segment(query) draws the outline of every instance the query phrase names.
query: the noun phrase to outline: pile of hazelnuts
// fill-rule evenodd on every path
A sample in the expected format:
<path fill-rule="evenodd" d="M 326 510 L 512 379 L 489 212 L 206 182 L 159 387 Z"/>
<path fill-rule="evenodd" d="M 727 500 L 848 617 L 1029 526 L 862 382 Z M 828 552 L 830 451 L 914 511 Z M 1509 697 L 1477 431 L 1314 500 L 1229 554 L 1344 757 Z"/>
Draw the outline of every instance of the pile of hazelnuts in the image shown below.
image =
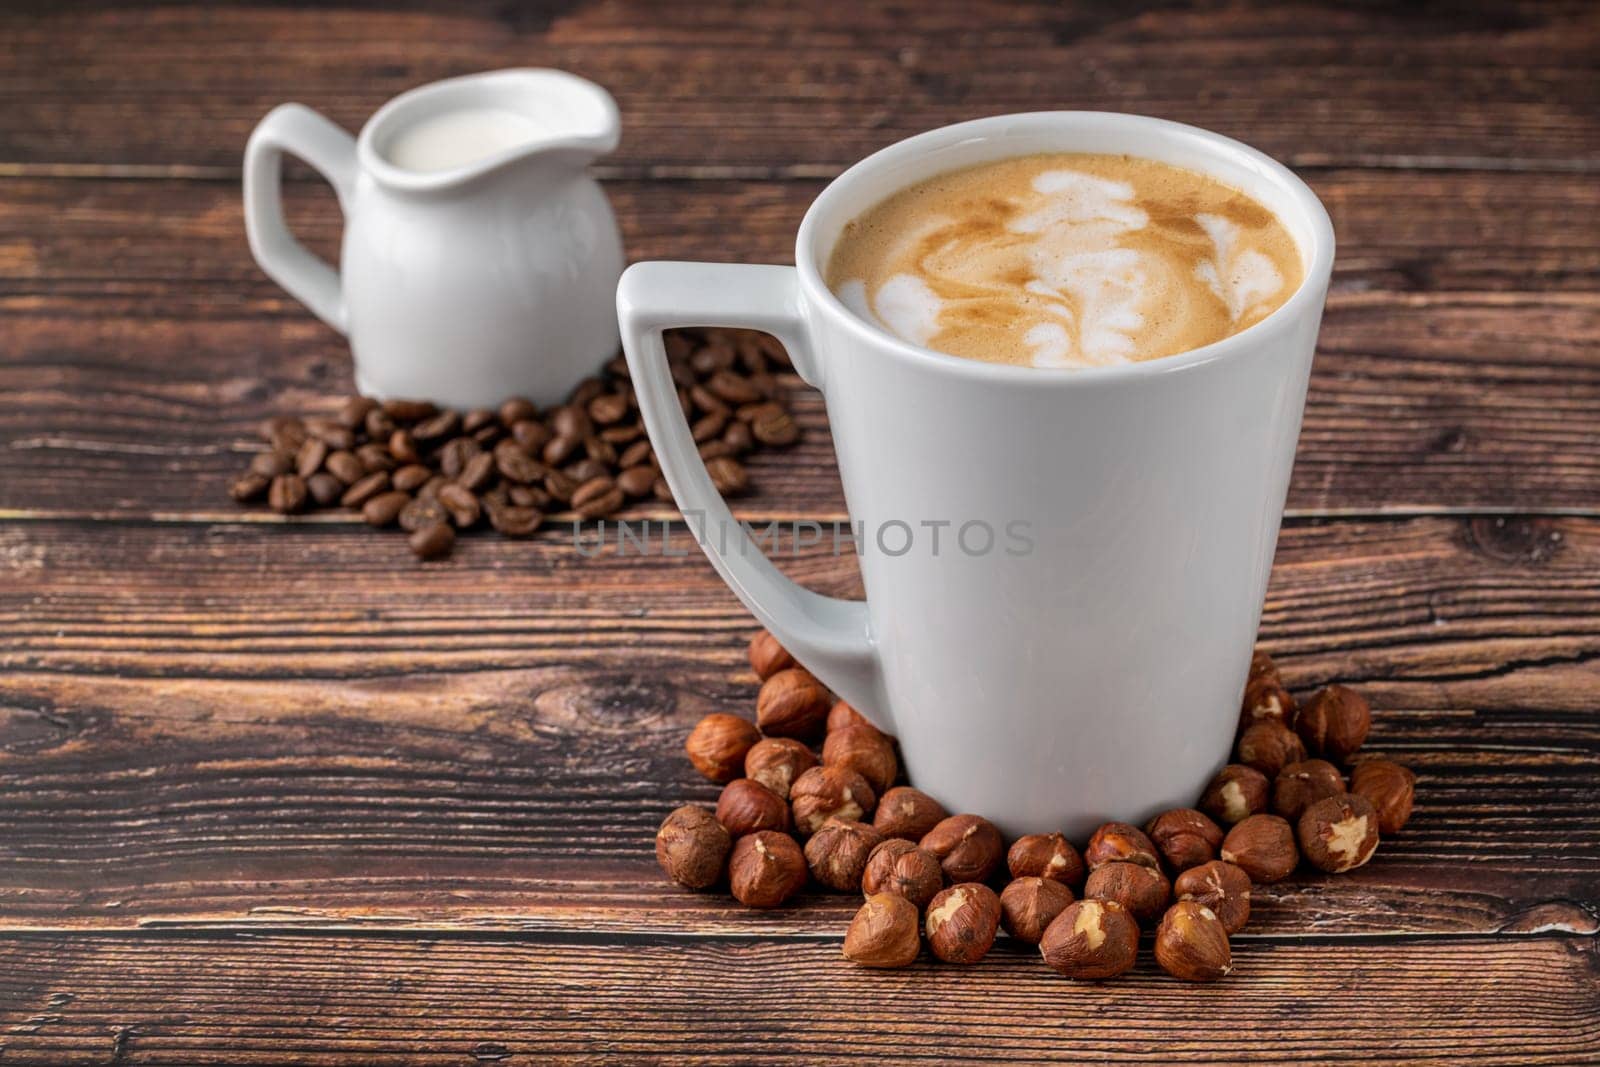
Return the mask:
<path fill-rule="evenodd" d="M 1371 728 L 1370 705 L 1345 686 L 1329 685 L 1298 708 L 1269 656 L 1258 651 L 1252 659 L 1232 762 L 1217 775 L 1193 809 L 1169 809 L 1141 828 L 1116 821 L 1099 826 L 1081 853 L 1062 833 L 1030 833 L 1007 846 L 999 830 L 981 815 L 949 813 L 929 795 L 898 781 L 900 769 L 894 741 L 832 695 L 764 630 L 749 644 L 750 663 L 762 680 L 754 722 L 732 714 L 709 714 L 690 733 L 685 748 L 697 770 L 725 786 L 714 812 L 691 804 L 671 812 L 656 835 L 656 857 L 672 881 L 696 890 L 726 882 L 735 898 L 749 907 L 776 908 L 812 881 L 829 890 L 866 896 L 842 943 L 845 958 L 868 967 L 905 967 L 918 959 L 924 940 L 933 956 L 950 963 L 976 963 L 990 951 L 999 930 L 1038 947 L 1047 965 L 1071 979 L 1101 980 L 1125 973 L 1136 961 L 1141 929 L 1155 924 L 1153 957 L 1165 972 L 1184 981 L 1217 981 L 1232 970 L 1229 938 L 1247 924 L 1253 885 L 1282 881 L 1303 862 L 1328 873 L 1346 872 L 1367 863 L 1383 836 L 1400 831 L 1411 814 L 1415 776 L 1387 759 L 1352 761 Z M 820 756 L 807 744 L 822 736 Z M 1010 880 L 996 893 L 1002 869 Z"/>

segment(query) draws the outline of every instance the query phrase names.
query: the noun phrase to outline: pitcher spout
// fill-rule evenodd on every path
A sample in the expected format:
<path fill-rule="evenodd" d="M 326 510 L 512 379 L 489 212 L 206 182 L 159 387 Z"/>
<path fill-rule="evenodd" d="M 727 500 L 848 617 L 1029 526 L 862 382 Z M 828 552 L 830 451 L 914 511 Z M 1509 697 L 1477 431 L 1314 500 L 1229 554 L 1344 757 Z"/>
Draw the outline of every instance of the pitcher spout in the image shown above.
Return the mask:
<path fill-rule="evenodd" d="M 426 192 L 455 188 L 494 172 L 526 165 L 578 169 L 615 149 L 620 137 L 620 118 L 616 102 L 605 89 L 581 77 L 553 69 L 522 68 L 468 75 L 427 85 L 400 95 L 380 109 L 363 128 L 357 143 L 362 166 L 380 184 L 399 191 Z"/>

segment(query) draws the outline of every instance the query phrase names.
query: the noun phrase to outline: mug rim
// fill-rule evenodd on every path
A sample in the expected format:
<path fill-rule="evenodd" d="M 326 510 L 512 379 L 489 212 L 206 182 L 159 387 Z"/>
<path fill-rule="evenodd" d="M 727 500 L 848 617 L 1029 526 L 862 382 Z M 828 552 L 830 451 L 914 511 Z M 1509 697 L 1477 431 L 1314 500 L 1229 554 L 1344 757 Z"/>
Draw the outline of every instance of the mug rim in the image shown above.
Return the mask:
<path fill-rule="evenodd" d="M 1243 142 L 1191 125 L 1145 115 L 1097 111 L 1040 111 L 990 116 L 941 127 L 895 142 L 848 167 L 820 192 L 804 216 L 796 237 L 795 260 L 806 307 L 829 316 L 860 340 L 904 362 L 997 384 L 1058 385 L 1109 384 L 1186 370 L 1230 357 L 1286 331 L 1305 313 L 1320 311 L 1331 275 L 1335 241 L 1332 223 L 1325 206 L 1305 182 L 1280 162 Z M 813 252 L 819 220 L 865 178 L 882 169 L 943 148 L 992 137 L 999 131 L 1016 133 L 1019 127 L 1072 130 L 1128 128 L 1167 140 L 1185 141 L 1214 157 L 1231 158 L 1284 192 L 1303 216 L 1309 238 L 1302 281 L 1288 299 L 1256 324 L 1205 345 L 1154 359 L 1091 367 L 1037 367 L 968 359 L 907 341 L 853 313 L 823 280 Z M 856 214 L 870 210 L 867 203 Z"/>

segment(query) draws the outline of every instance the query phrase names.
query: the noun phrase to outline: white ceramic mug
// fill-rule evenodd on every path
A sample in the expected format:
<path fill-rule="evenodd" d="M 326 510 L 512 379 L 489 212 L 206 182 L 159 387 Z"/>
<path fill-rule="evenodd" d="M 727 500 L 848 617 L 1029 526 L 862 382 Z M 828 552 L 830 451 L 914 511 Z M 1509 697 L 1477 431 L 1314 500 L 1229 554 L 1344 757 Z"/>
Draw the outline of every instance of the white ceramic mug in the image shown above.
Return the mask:
<path fill-rule="evenodd" d="M 355 137 L 307 107 L 288 103 L 269 112 L 250 137 L 244 160 L 244 207 L 250 248 L 264 271 L 329 325 L 350 337 L 359 391 L 373 397 L 421 399 L 456 408 L 493 407 L 509 396 L 527 396 L 541 404 L 560 402 L 578 382 L 616 354 L 618 337 L 612 296 L 623 262 L 620 236 L 607 198 L 585 169 L 591 160 L 616 148 L 621 131 L 617 107 L 605 89 L 569 73 L 541 69 L 513 69 L 459 77 L 415 88 L 386 103 Z M 395 164 L 390 150 L 397 138 L 431 120 L 465 111 L 505 115 L 527 126 L 531 136 L 462 165 L 424 171 Z M 332 184 L 346 218 L 340 272 L 300 245 L 285 226 L 280 195 L 281 156 L 285 151 L 311 164 Z"/>
<path fill-rule="evenodd" d="M 669 483 L 713 563 L 746 605 L 804 665 L 880 727 L 898 735 L 910 779 L 953 811 L 983 813 L 1009 834 L 1058 829 L 1080 839 L 1108 818 L 1139 822 L 1169 807 L 1190 806 L 1230 751 L 1281 517 L 1334 250 L 1331 220 L 1313 193 L 1285 167 L 1243 144 L 1196 128 L 1129 114 L 1062 112 L 993 117 L 935 130 L 886 148 L 849 169 L 819 195 L 799 228 L 794 267 L 656 262 L 637 264 L 624 273 L 617 296 L 623 339 L 649 434 Z M 890 194 L 938 173 L 1005 157 L 1059 151 L 1130 154 L 1202 171 L 1252 195 L 1284 221 L 1306 266 L 1303 284 L 1280 309 L 1246 331 L 1196 350 L 1153 361 L 1082 370 L 1045 370 L 964 360 L 909 344 L 854 316 L 826 286 L 822 271 L 844 224 Z M 786 344 L 799 375 L 824 393 L 850 517 L 863 525 L 863 602 L 823 597 L 784 578 L 735 524 L 698 457 L 669 378 L 660 331 L 693 324 L 768 330 Z M 992 550 L 981 552 L 981 528 L 962 546 L 951 536 L 976 521 L 997 532 Z M 923 523 L 945 521 L 943 551 L 934 551 Z M 1031 551 L 1005 530 L 1024 522 Z"/>

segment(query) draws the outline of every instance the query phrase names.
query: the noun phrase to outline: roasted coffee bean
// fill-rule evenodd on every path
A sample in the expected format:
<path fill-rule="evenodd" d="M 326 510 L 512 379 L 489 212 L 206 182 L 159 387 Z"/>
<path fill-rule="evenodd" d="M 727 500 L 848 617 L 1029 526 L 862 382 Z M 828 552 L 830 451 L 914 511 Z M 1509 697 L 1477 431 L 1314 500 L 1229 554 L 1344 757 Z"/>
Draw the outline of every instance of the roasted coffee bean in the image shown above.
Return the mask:
<path fill-rule="evenodd" d="M 577 450 L 582 444 L 581 439 L 575 436 L 559 435 L 549 440 L 544 446 L 541 453 L 543 461 L 550 466 L 559 466 L 566 462 Z"/>
<path fill-rule="evenodd" d="M 481 446 L 486 447 L 491 446 L 504 436 L 504 432 L 497 422 L 490 425 L 482 427 L 471 434 L 471 438 Z"/>
<path fill-rule="evenodd" d="M 721 439 L 714 439 L 699 445 L 697 450 L 700 457 L 703 461 L 717 458 L 728 457 L 733 454 L 733 450 Z"/>
<path fill-rule="evenodd" d="M 780 406 L 769 401 L 756 412 L 750 422 L 751 432 L 756 439 L 764 444 L 782 447 L 793 444 L 799 438 L 799 428 L 791 416 Z"/>
<path fill-rule="evenodd" d="M 498 410 L 498 416 L 501 423 L 508 428 L 521 421 L 537 419 L 537 407 L 527 398 L 516 397 L 508 399 L 501 404 Z"/>
<path fill-rule="evenodd" d="M 233 482 L 230 488 L 230 496 L 235 500 L 242 503 L 259 498 L 268 488 L 272 480 L 271 476 L 263 475 L 253 470 L 247 472 Z"/>
<path fill-rule="evenodd" d="M 333 419 L 318 418 L 305 421 L 306 428 L 310 437 L 324 442 L 331 450 L 347 450 L 355 446 L 356 440 L 354 433 Z"/>
<path fill-rule="evenodd" d="M 699 345 L 700 335 L 681 329 L 675 329 L 666 332 L 663 337 L 665 349 L 669 360 L 687 359 Z"/>
<path fill-rule="evenodd" d="M 510 431 L 513 439 L 531 455 L 536 454 L 553 436 L 549 428 L 541 422 L 525 419 L 512 424 Z"/>
<path fill-rule="evenodd" d="M 384 446 L 373 443 L 368 443 L 356 449 L 355 454 L 367 472 L 382 470 L 391 470 L 398 466 L 395 460 Z"/>
<path fill-rule="evenodd" d="M 743 492 L 748 486 L 748 477 L 744 467 L 736 460 L 729 457 L 716 457 L 706 461 L 706 468 L 716 489 L 724 495 L 733 495 Z"/>
<path fill-rule="evenodd" d="M 557 437 L 569 437 L 581 440 L 590 433 L 592 428 L 589 418 L 580 407 L 569 405 L 556 409 L 549 418 L 550 425 Z"/>
<path fill-rule="evenodd" d="M 395 488 L 406 492 L 414 492 L 429 481 L 433 474 L 432 469 L 416 462 L 396 470 L 391 477 L 391 482 Z"/>
<path fill-rule="evenodd" d="M 669 486 L 665 479 L 658 476 L 652 486 L 651 490 L 653 495 L 659 500 L 669 503 L 675 503 L 675 499 Z"/>
<path fill-rule="evenodd" d="M 506 499 L 511 505 L 541 509 L 548 507 L 552 499 L 549 494 L 539 487 L 535 486 L 528 486 L 512 485 L 506 489 Z"/>
<path fill-rule="evenodd" d="M 363 430 L 367 414 L 378 407 L 377 402 L 367 397 L 356 395 L 347 398 L 341 406 L 337 419 L 340 424 L 351 431 Z"/>
<path fill-rule="evenodd" d="M 616 466 L 618 456 L 615 447 L 595 435 L 584 440 L 584 447 L 586 455 L 593 461 L 610 466 Z"/>
<path fill-rule="evenodd" d="M 572 494 L 571 505 L 580 516 L 592 519 L 610 515 L 622 507 L 624 502 L 624 495 L 611 478 L 601 475 L 585 482 Z"/>
<path fill-rule="evenodd" d="M 591 401 L 606 391 L 606 384 L 600 377 L 590 377 L 579 383 L 572 391 L 567 402 L 568 406 L 580 413 L 584 412 Z"/>
<path fill-rule="evenodd" d="M 462 432 L 466 434 L 474 434 L 486 427 L 497 426 L 497 415 L 493 410 L 482 408 L 472 410 L 462 416 L 461 427 Z"/>
<path fill-rule="evenodd" d="M 304 480 L 296 474 L 291 473 L 280 475 L 272 479 L 268 492 L 268 505 L 272 510 L 285 514 L 297 513 L 305 507 L 308 497 L 308 491 Z"/>
<path fill-rule="evenodd" d="M 545 469 L 541 464 L 528 456 L 514 440 L 505 440 L 496 445 L 493 454 L 495 464 L 501 475 L 511 481 L 526 485 L 544 476 Z"/>
<path fill-rule="evenodd" d="M 256 454 L 252 459 L 250 465 L 251 472 L 270 479 L 289 472 L 295 468 L 294 454 L 275 450 Z"/>
<path fill-rule="evenodd" d="M 415 555 L 421 560 L 433 560 L 448 556 L 452 550 L 455 542 L 455 531 L 446 523 L 438 522 L 421 527 L 412 532 L 408 540 L 408 544 Z"/>
<path fill-rule="evenodd" d="M 688 389 L 681 386 L 677 390 L 677 397 L 680 408 L 685 418 L 689 418 L 693 417 L 694 411 L 692 400 Z"/>
<path fill-rule="evenodd" d="M 456 480 L 469 491 L 477 492 L 488 486 L 496 471 L 496 459 L 491 453 L 481 452 L 467 460 Z"/>
<path fill-rule="evenodd" d="M 639 439 L 644 433 L 644 428 L 636 423 L 608 427 L 599 433 L 600 439 L 614 446 L 626 445 Z"/>
<path fill-rule="evenodd" d="M 736 345 L 741 365 L 753 375 L 765 372 L 767 367 L 767 361 L 761 345 L 753 337 L 743 336 L 738 339 Z"/>
<path fill-rule="evenodd" d="M 324 468 L 346 485 L 352 484 L 364 477 L 367 472 L 361 461 L 350 451 L 336 451 L 329 454 L 324 461 Z"/>
<path fill-rule="evenodd" d="M 440 449 L 437 460 L 438 469 L 448 478 L 459 478 L 464 472 L 472 459 L 483 452 L 482 448 L 474 439 L 462 437 L 451 440 Z"/>
<path fill-rule="evenodd" d="M 362 517 L 370 525 L 377 527 L 388 526 L 394 522 L 403 508 L 412 500 L 405 492 L 391 491 L 372 497 L 362 505 Z"/>
<path fill-rule="evenodd" d="M 439 504 L 443 506 L 456 526 L 465 529 L 478 522 L 481 510 L 478 498 L 470 491 L 458 484 L 451 483 L 441 487 L 438 491 L 437 498 Z"/>
<path fill-rule="evenodd" d="M 411 432 L 416 441 L 423 444 L 438 442 L 455 435 L 461 425 L 460 415 L 452 410 L 447 410 L 422 421 L 412 427 Z"/>
<path fill-rule="evenodd" d="M 398 422 L 409 423 L 429 418 L 439 411 L 432 402 L 396 399 L 382 401 L 382 409 L 391 418 Z"/>
<path fill-rule="evenodd" d="M 301 478 L 308 478 L 320 470 L 329 452 L 328 445 L 323 440 L 313 437 L 307 439 L 301 446 L 296 455 L 294 468 Z"/>
<path fill-rule="evenodd" d="M 306 478 L 307 489 L 312 500 L 320 507 L 331 507 L 338 504 L 345 490 L 344 484 L 328 471 L 319 471 Z"/>
<path fill-rule="evenodd" d="M 715 412 L 703 416 L 692 425 L 691 429 L 692 437 L 697 443 L 708 441 L 720 435 L 727 424 L 727 417 L 725 413 Z"/>
<path fill-rule="evenodd" d="M 389 490 L 391 485 L 391 477 L 387 472 L 377 471 L 360 479 L 346 489 L 339 500 L 342 506 L 353 508 L 363 507 L 372 498 Z"/>
<path fill-rule="evenodd" d="M 578 483 L 560 471 L 553 470 L 548 472 L 543 481 L 543 486 L 546 492 L 553 498 L 564 503 L 570 502 L 573 494 L 578 487 Z"/>
<path fill-rule="evenodd" d="M 628 402 L 625 396 L 613 393 L 599 396 L 589 403 L 587 411 L 591 421 L 601 426 L 610 426 L 625 417 L 628 411 Z"/>
<path fill-rule="evenodd" d="M 398 514 L 398 522 L 402 529 L 409 531 L 415 531 L 429 525 L 449 521 L 449 514 L 438 499 L 417 497 L 405 505 Z"/>
<path fill-rule="evenodd" d="M 396 428 L 394 420 L 380 407 L 375 407 L 367 413 L 364 422 L 364 428 L 368 437 L 374 440 L 383 440 L 388 438 Z"/>
<path fill-rule="evenodd" d="M 491 527 L 504 536 L 516 538 L 527 537 L 534 533 L 543 522 L 543 513 L 532 507 L 501 506 L 488 509 L 489 520 Z"/>
<path fill-rule="evenodd" d="M 731 368 L 735 359 L 735 352 L 731 347 L 724 345 L 709 345 L 699 348 L 690 358 L 690 364 L 695 373 L 702 376 L 709 376 L 717 371 Z"/>
<path fill-rule="evenodd" d="M 764 333 L 758 333 L 753 338 L 755 346 L 759 349 L 772 366 L 781 368 L 790 366 L 791 362 L 788 353 L 779 340 L 772 335 Z"/>
<path fill-rule="evenodd" d="M 585 457 L 568 465 L 562 469 L 566 475 L 581 484 L 595 478 L 608 475 L 613 471 L 611 466 L 593 459 Z"/>
<path fill-rule="evenodd" d="M 783 396 L 783 389 L 781 384 L 774 376 L 764 374 L 754 374 L 749 377 L 749 382 L 761 396 L 769 400 L 775 400 Z"/>
<path fill-rule="evenodd" d="M 722 436 L 722 440 L 734 454 L 742 454 L 751 450 L 754 446 L 754 437 L 748 424 L 734 420 L 727 427 Z"/>
<path fill-rule="evenodd" d="M 450 480 L 441 475 L 434 475 L 416 492 L 415 496 L 420 499 L 431 500 L 436 500 L 438 492 L 444 485 L 451 484 Z"/>
<path fill-rule="evenodd" d="M 762 395 L 747 378 L 732 371 L 724 370 L 716 373 L 707 380 L 706 387 L 719 398 L 731 404 L 740 404 L 752 402 L 761 399 Z"/>
<path fill-rule="evenodd" d="M 615 378 L 626 379 L 630 378 L 630 371 L 625 356 L 620 355 L 608 361 L 605 367 L 606 371 Z"/>
<path fill-rule="evenodd" d="M 416 440 L 410 431 L 403 429 L 396 429 L 388 438 L 388 449 L 391 455 L 398 463 L 407 464 L 415 464 L 420 462 L 421 456 Z"/>
<path fill-rule="evenodd" d="M 730 405 L 712 392 L 703 385 L 695 384 L 689 391 L 691 401 L 697 410 L 705 414 L 717 413 L 726 414 L 730 411 Z"/>
<path fill-rule="evenodd" d="M 653 466 L 653 449 L 648 439 L 635 442 L 624 451 L 619 458 L 619 465 L 623 468 L 632 468 L 640 466 Z"/>
<path fill-rule="evenodd" d="M 261 436 L 277 451 L 291 453 L 295 452 L 308 436 L 304 424 L 300 419 L 291 417 L 277 417 L 262 423 Z"/>
<path fill-rule="evenodd" d="M 649 495 L 657 474 L 650 466 L 637 466 L 621 472 L 616 479 L 616 483 L 628 497 L 641 497 Z"/>

